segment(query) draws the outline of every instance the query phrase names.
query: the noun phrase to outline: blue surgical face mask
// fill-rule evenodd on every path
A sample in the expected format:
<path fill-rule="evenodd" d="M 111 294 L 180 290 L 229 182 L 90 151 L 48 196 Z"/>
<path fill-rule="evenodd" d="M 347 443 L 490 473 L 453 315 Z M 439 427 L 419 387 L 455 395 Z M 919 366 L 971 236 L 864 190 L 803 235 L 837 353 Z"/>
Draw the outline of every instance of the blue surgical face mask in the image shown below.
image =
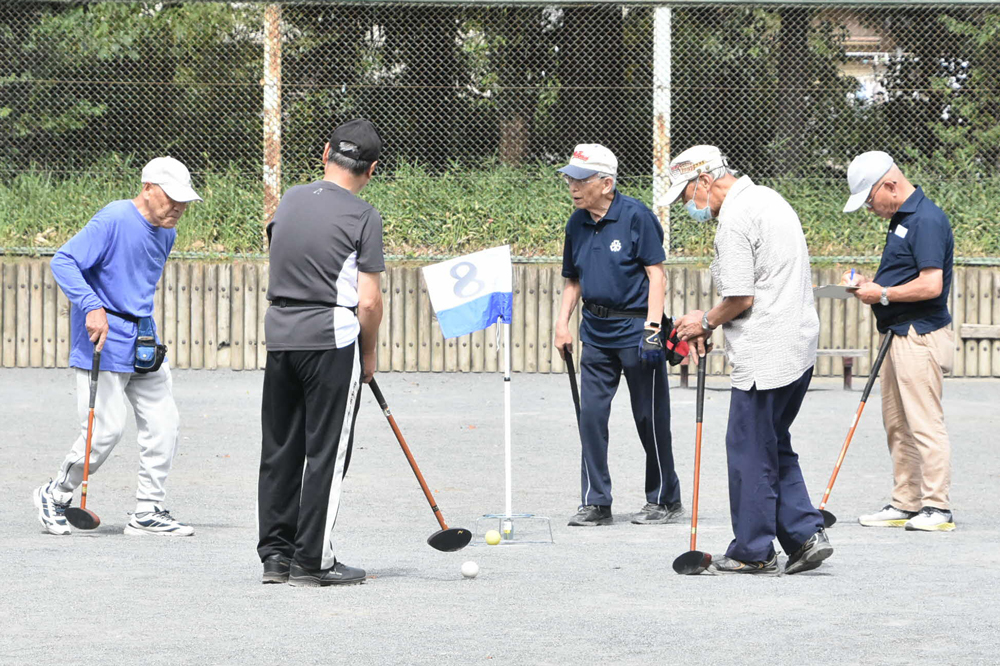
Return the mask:
<path fill-rule="evenodd" d="M 713 217 L 711 210 L 710 203 L 703 208 L 698 208 L 695 203 L 695 196 L 698 186 L 698 182 L 696 181 L 695 189 L 690 200 L 685 204 L 685 208 L 691 218 L 697 222 L 705 223 L 711 221 Z"/>

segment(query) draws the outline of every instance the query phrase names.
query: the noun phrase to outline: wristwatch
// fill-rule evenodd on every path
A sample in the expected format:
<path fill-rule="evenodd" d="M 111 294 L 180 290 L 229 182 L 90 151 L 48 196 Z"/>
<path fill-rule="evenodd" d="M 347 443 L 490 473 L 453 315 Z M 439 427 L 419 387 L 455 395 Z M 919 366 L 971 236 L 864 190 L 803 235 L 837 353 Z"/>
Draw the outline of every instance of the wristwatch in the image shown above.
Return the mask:
<path fill-rule="evenodd" d="M 710 331 L 714 330 L 714 327 L 710 326 L 708 318 L 708 313 L 704 312 L 701 322 L 702 328 L 706 331 Z"/>
<path fill-rule="evenodd" d="M 889 301 L 887 293 L 888 287 L 883 287 L 881 293 L 880 299 L 879 301 L 882 306 L 889 306 Z"/>
<path fill-rule="evenodd" d="M 660 329 L 660 322 L 648 321 L 645 322 L 645 327 L 648 328 Z"/>

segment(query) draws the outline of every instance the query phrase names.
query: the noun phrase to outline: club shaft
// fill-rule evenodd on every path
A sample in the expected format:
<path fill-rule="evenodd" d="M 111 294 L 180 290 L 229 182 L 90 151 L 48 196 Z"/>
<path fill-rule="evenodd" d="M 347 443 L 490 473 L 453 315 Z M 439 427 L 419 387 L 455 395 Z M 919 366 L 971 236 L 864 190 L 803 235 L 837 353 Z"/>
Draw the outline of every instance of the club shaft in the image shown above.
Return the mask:
<path fill-rule="evenodd" d="M 442 530 L 446 530 L 448 528 L 428 486 L 420 471 L 418 466 L 398 426 L 376 381 L 372 379 L 369 385 L 379 405 L 387 419 L 402 450 L 423 491 L 428 502 Z"/>
<path fill-rule="evenodd" d="M 391 414 L 386 414 L 387 418 L 398 441 L 406 457 L 408 462 L 416 477 L 437 519 L 442 530 L 446 530 L 448 528 L 428 486 L 420 471 L 418 466 L 397 425 L 394 418 Z"/>
<path fill-rule="evenodd" d="M 819 509 L 824 510 L 828 501 L 834 485 L 859 422 L 869 396 L 891 343 L 894 334 L 890 329 L 886 334 L 881 345 L 876 359 L 872 368 L 853 421 L 842 447 L 833 471 L 825 489 L 823 498 L 819 505 Z"/>
<path fill-rule="evenodd" d="M 96 345 L 92 361 L 89 385 L 89 402 L 88 425 L 85 449 L 85 455 L 83 476 L 81 486 L 81 509 L 86 509 L 89 480 L 89 472 L 94 425 L 97 387 L 100 365 L 101 352 L 96 350 Z"/>
<path fill-rule="evenodd" d="M 819 505 L 820 510 L 825 508 L 834 484 L 836 480 L 862 414 L 866 403 L 862 400 L 857 410 L 852 425 L 844 442 L 833 471 L 824 492 L 823 498 Z"/>
<path fill-rule="evenodd" d="M 89 471 L 94 419 L 94 408 L 90 407 L 88 417 L 88 427 L 85 451 L 85 455 L 83 477 L 81 487 L 81 508 L 86 510 L 89 478 Z"/>
<path fill-rule="evenodd" d="M 697 529 L 700 483 L 700 469 L 703 426 L 703 414 L 707 357 L 701 357 L 699 362 L 698 373 L 696 416 L 696 436 L 693 493 L 690 550 L 697 550 Z"/>
<path fill-rule="evenodd" d="M 581 413 L 580 404 L 580 399 L 572 353 L 568 345 L 565 349 L 565 356 L 567 369 L 577 420 L 579 425 Z"/>

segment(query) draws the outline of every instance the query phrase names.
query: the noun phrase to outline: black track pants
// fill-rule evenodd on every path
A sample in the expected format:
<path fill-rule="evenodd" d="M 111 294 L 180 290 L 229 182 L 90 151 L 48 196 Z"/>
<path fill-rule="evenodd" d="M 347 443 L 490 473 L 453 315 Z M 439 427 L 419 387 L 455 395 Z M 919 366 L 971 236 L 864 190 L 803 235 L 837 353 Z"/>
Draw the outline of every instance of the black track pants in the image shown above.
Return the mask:
<path fill-rule="evenodd" d="M 307 569 L 327 569 L 335 564 L 333 530 L 338 512 L 342 483 L 350 461 L 355 420 L 360 399 L 361 368 L 358 348 L 356 344 L 346 348 L 311 351 L 268 351 L 263 388 L 262 421 L 262 446 L 258 488 L 259 555 L 262 560 L 275 553 L 291 557 Z"/>

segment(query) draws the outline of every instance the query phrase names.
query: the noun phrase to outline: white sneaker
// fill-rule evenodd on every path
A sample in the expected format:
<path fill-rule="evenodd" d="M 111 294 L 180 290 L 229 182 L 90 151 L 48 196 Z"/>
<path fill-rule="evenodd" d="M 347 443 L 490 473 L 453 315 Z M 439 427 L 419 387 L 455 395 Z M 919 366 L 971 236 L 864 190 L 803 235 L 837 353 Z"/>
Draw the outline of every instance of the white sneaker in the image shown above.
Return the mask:
<path fill-rule="evenodd" d="M 161 507 L 155 506 L 153 511 L 133 514 L 129 522 L 124 529 L 124 534 L 141 536 L 148 535 L 177 537 L 184 536 L 191 536 L 195 533 L 193 528 L 173 518 L 169 512 Z"/>
<path fill-rule="evenodd" d="M 859 517 L 859 522 L 862 526 L 875 527 L 901 527 L 909 520 L 918 514 L 915 512 L 904 511 L 896 508 L 891 505 L 886 505 L 880 511 L 873 514 L 863 515 Z"/>
<path fill-rule="evenodd" d="M 909 531 L 953 531 L 956 527 L 953 521 L 953 514 L 949 511 L 931 507 L 923 507 L 920 512 L 905 523 L 905 529 Z"/>
<path fill-rule="evenodd" d="M 54 483 L 50 482 L 36 489 L 33 493 L 33 501 L 38 510 L 39 521 L 47 532 L 54 535 L 71 535 L 71 530 L 64 516 L 65 510 L 70 506 L 70 502 L 61 502 L 54 496 L 51 487 Z"/>

